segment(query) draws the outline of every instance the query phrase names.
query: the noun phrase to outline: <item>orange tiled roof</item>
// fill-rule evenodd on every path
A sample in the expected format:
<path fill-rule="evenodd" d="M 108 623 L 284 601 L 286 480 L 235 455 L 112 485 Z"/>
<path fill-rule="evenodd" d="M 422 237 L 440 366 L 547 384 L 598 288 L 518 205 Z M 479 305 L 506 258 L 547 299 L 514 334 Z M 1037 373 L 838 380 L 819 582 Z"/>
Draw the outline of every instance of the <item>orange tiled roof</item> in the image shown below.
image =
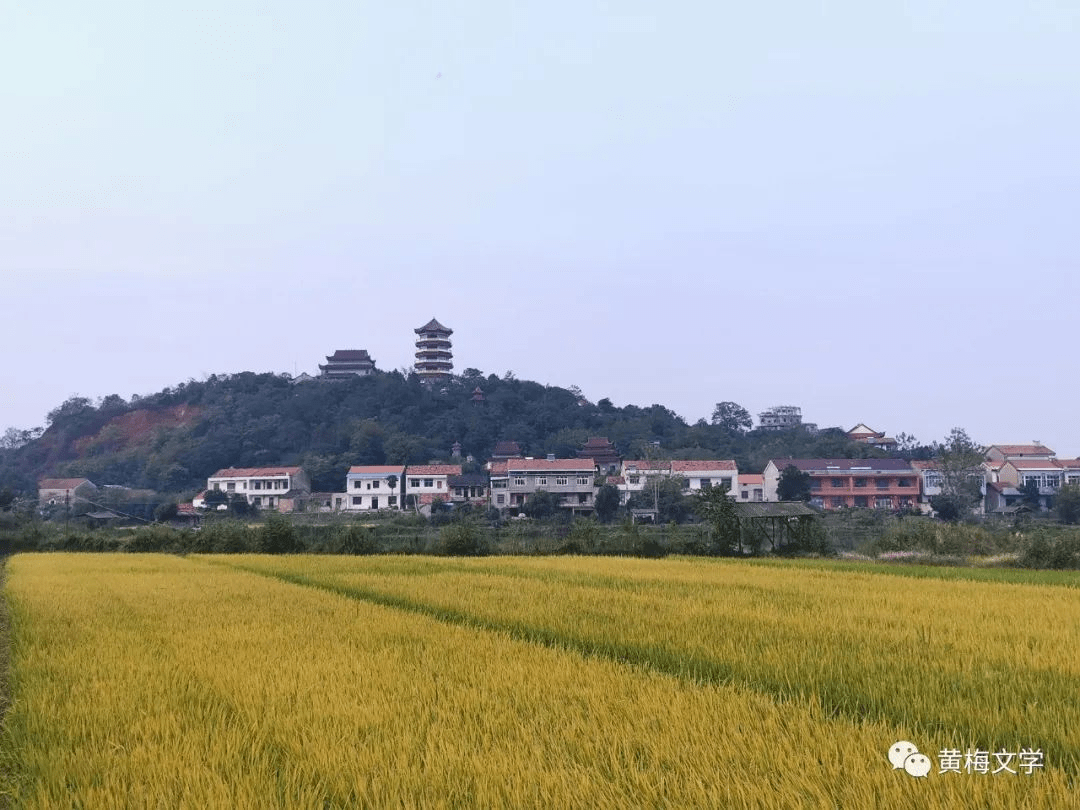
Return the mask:
<path fill-rule="evenodd" d="M 42 479 L 39 483 L 39 489 L 74 489 L 85 483 L 92 483 L 86 478 L 70 478 L 66 479 Z"/>
<path fill-rule="evenodd" d="M 764 483 L 763 475 L 759 474 L 739 474 L 739 483 L 743 486 L 751 486 Z"/>
<path fill-rule="evenodd" d="M 420 475 L 460 475 L 462 472 L 462 467 L 458 465 L 408 465 L 407 470 L 407 476 Z"/>
<path fill-rule="evenodd" d="M 622 465 L 624 472 L 635 468 L 640 473 L 651 472 L 670 472 L 671 466 L 669 461 L 628 460 L 623 460 Z"/>
<path fill-rule="evenodd" d="M 680 461 L 676 460 L 671 462 L 671 469 L 673 473 L 684 472 L 729 471 L 737 471 L 737 466 L 735 461 L 731 460 L 688 460 Z"/>
<path fill-rule="evenodd" d="M 1047 447 L 1040 444 L 1018 445 L 1012 445 L 999 444 L 992 445 L 986 450 L 996 449 L 1006 456 L 1016 455 L 1054 455 L 1054 452 Z"/>
<path fill-rule="evenodd" d="M 302 470 L 297 466 L 291 467 L 270 467 L 248 468 L 228 468 L 219 470 L 209 478 L 243 478 L 265 476 L 295 475 Z"/>
<path fill-rule="evenodd" d="M 393 474 L 399 474 L 403 471 L 404 465 L 376 465 L 372 466 L 351 466 L 348 472 L 351 474 L 380 474 L 384 475 Z"/>
<path fill-rule="evenodd" d="M 1061 469 L 1062 467 L 1055 459 L 1028 459 L 1010 459 L 1004 463 L 1010 465 L 1019 470 L 1022 469 Z"/>
<path fill-rule="evenodd" d="M 499 461 L 493 461 L 489 462 L 489 471 L 491 475 L 505 475 L 508 470 L 508 462 L 504 459 Z"/>
<path fill-rule="evenodd" d="M 616 485 L 623 485 L 627 482 L 624 477 L 620 475 L 616 476 L 608 476 L 606 479 L 606 483 Z"/>
<path fill-rule="evenodd" d="M 593 473 L 596 465 L 589 459 L 572 458 L 573 459 L 512 459 L 508 461 L 508 471 L 568 471 Z"/>

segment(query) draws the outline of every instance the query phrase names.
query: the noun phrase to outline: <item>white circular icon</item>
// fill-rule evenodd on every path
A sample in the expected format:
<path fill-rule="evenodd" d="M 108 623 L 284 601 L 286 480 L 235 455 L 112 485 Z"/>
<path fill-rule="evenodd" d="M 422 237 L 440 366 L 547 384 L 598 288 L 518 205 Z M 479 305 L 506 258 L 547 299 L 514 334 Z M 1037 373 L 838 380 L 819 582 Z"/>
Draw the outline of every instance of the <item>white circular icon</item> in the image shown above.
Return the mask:
<path fill-rule="evenodd" d="M 905 771 L 910 775 L 914 777 L 926 777 L 930 771 L 932 767 L 930 760 L 926 755 L 916 752 L 908 756 L 905 760 L 903 766 Z"/>
<path fill-rule="evenodd" d="M 902 740 L 895 743 L 889 748 L 888 758 L 894 769 L 903 769 L 905 766 L 905 761 L 910 755 L 919 753 L 917 747 L 911 742 Z"/>

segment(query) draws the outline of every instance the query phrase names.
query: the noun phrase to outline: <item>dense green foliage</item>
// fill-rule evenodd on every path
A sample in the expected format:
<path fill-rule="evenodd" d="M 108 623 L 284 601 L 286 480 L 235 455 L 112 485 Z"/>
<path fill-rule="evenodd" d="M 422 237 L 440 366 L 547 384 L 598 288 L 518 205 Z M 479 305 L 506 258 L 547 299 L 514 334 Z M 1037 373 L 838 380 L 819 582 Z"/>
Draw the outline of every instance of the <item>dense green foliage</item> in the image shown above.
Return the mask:
<path fill-rule="evenodd" d="M 349 466 L 361 464 L 423 463 L 448 457 L 454 441 L 461 442 L 463 453 L 484 461 L 498 440 L 516 440 L 528 455 L 572 457 L 590 436 L 607 436 L 625 457 L 641 457 L 659 447 L 664 458 L 734 458 L 742 470 L 759 472 L 770 457 L 862 457 L 881 454 L 865 444 L 854 443 L 839 429 L 812 434 L 802 429 L 776 432 L 747 431 L 734 403 L 727 403 L 734 416 L 712 424 L 701 418 L 693 425 L 662 405 L 616 407 L 606 398 L 592 405 L 571 390 L 468 369 L 441 388 L 426 387 L 417 377 L 389 371 L 336 382 L 313 380 L 295 384 L 288 376 L 247 372 L 188 382 L 130 402 L 112 394 L 95 405 L 84 397 L 72 397 L 49 414 L 47 430 L 16 431 L 0 450 L 0 487 L 30 494 L 42 476 L 84 476 L 99 484 L 114 484 L 176 493 L 199 489 L 218 468 L 300 463 L 308 470 L 315 491 L 339 491 Z M 472 400 L 477 386 L 485 393 L 482 403 Z"/>

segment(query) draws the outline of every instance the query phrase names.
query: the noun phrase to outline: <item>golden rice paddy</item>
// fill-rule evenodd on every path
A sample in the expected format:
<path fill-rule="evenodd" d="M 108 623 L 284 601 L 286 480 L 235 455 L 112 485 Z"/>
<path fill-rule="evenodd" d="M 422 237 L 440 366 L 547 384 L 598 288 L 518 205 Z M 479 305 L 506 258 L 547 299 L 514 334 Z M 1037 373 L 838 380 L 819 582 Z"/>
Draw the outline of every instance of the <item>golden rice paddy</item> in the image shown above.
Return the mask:
<path fill-rule="evenodd" d="M 42 554 L 11 558 L 5 590 L 11 625 L 10 704 L 0 745 L 3 790 L 15 807 L 602 807 L 1069 807 L 1080 768 L 1080 658 L 1080 587 L 893 576 L 810 565 L 761 565 L 741 561 L 563 558 L 258 557 Z M 1045 759 L 1032 773 L 939 772 L 941 749 L 1012 751 L 1037 748 Z M 885 755 L 896 740 L 910 740 L 935 763 L 924 779 L 893 768 Z"/>

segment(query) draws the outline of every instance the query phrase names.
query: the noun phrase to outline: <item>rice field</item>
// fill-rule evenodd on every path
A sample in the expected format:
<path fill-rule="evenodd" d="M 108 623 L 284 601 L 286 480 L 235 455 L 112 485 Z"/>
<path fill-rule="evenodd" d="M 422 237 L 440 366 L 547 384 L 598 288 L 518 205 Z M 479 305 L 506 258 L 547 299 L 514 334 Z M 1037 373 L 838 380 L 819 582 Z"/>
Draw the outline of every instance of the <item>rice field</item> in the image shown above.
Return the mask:
<path fill-rule="evenodd" d="M 461 807 L 1064 807 L 1073 804 L 1080 763 L 1080 637 L 1080 578 L 1047 584 L 901 575 L 818 564 L 604 558 L 491 558 L 471 560 L 404 557 L 88 555 L 26 554 L 8 561 L 5 594 L 11 633 L 10 694 L 0 751 L 3 792 L 14 807 Z M 941 750 L 1040 751 L 1041 767 L 981 773 L 977 759 L 950 773 Z M 925 779 L 894 768 L 886 755 L 897 740 L 911 740 L 934 764 Z"/>

